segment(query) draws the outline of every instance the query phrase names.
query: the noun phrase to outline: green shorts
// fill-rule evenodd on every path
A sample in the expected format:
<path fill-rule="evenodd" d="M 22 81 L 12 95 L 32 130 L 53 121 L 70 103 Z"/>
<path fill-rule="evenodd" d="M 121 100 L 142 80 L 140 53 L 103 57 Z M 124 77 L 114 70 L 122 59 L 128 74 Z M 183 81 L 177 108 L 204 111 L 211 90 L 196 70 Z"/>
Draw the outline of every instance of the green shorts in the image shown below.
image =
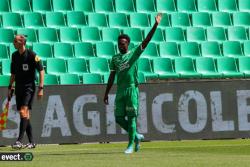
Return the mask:
<path fill-rule="evenodd" d="M 123 89 L 118 89 L 116 94 L 115 105 L 115 116 L 138 116 L 139 104 L 139 90 L 137 86 L 133 86 Z"/>

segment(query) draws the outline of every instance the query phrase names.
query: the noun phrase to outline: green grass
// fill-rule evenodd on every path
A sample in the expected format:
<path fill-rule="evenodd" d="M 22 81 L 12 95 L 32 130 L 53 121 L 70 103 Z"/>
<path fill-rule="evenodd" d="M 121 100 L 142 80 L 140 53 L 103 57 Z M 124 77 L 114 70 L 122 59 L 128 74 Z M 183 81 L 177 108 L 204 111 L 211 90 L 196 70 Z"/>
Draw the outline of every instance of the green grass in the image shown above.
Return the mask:
<path fill-rule="evenodd" d="M 34 158 L 32 162 L 0 162 L 0 166 L 3 167 L 7 166 L 18 167 L 23 166 L 28 167 L 32 166 L 37 167 L 101 167 L 175 167 L 202 167 L 206 166 L 211 167 L 219 167 L 223 166 L 228 167 L 236 167 L 238 166 L 242 167 L 250 165 L 250 140 L 242 140 L 210 140 L 172 141 L 146 142 L 142 143 L 142 148 L 140 152 L 129 155 L 125 155 L 123 152 L 126 146 L 126 143 L 96 144 L 84 144 L 62 145 L 40 145 L 34 150 L 23 149 L 22 152 L 33 152 Z M 0 152 L 13 152 L 13 150 L 9 147 L 1 147 Z"/>

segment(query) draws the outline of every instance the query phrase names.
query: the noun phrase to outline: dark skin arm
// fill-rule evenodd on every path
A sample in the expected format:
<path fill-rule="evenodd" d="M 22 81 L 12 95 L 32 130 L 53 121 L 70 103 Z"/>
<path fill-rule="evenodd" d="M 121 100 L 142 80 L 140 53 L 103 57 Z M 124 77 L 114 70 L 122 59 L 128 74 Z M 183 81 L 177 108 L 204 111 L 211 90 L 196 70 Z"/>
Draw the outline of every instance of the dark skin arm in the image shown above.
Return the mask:
<path fill-rule="evenodd" d="M 112 86 L 114 82 L 116 72 L 115 71 L 111 71 L 108 81 L 105 93 L 104 98 L 104 102 L 107 106 L 109 104 L 108 97 L 109 92 L 112 87 Z"/>
<path fill-rule="evenodd" d="M 144 49 L 145 49 L 152 38 L 159 23 L 160 23 L 162 16 L 161 12 L 160 14 L 159 12 L 155 18 L 155 23 L 150 31 L 146 37 L 143 41 L 141 45 L 143 50 Z"/>

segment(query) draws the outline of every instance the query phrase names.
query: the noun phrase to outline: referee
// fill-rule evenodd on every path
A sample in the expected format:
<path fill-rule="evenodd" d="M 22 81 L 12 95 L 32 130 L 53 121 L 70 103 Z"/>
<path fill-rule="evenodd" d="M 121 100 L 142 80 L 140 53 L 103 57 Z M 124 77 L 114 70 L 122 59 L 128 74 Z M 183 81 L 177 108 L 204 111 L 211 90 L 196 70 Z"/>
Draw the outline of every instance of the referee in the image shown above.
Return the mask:
<path fill-rule="evenodd" d="M 42 64 L 40 58 L 31 50 L 26 48 L 26 40 L 25 36 L 21 35 L 16 35 L 13 42 L 15 49 L 18 49 L 12 54 L 11 63 L 11 74 L 10 83 L 8 89 L 8 95 L 10 95 L 11 89 L 15 88 L 14 87 L 14 81 L 15 83 L 16 105 L 19 112 L 21 121 L 20 122 L 19 136 L 16 142 L 12 146 L 12 148 L 19 149 L 23 147 L 22 141 L 25 131 L 28 137 L 29 143 L 25 146 L 28 148 L 35 148 L 35 144 L 33 140 L 32 129 L 30 118 L 30 111 L 32 108 L 32 103 L 35 92 L 36 69 L 39 73 L 40 80 L 38 91 L 38 99 L 40 99 L 43 95 L 44 72 Z"/>

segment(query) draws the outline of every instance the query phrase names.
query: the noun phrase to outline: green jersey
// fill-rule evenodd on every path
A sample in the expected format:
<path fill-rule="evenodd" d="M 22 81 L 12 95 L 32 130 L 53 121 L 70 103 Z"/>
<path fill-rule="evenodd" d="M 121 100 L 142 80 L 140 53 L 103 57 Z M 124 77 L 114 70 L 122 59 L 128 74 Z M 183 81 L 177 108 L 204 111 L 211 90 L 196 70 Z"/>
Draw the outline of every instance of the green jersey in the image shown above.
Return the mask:
<path fill-rule="evenodd" d="M 138 72 L 137 61 L 139 57 L 143 51 L 141 47 L 141 45 L 140 45 L 136 47 L 132 49 L 132 50 L 125 54 L 118 54 L 113 56 L 111 61 L 110 68 L 111 71 L 116 71 L 117 77 L 117 84 L 118 88 L 126 88 L 131 86 L 132 85 L 138 85 Z"/>

